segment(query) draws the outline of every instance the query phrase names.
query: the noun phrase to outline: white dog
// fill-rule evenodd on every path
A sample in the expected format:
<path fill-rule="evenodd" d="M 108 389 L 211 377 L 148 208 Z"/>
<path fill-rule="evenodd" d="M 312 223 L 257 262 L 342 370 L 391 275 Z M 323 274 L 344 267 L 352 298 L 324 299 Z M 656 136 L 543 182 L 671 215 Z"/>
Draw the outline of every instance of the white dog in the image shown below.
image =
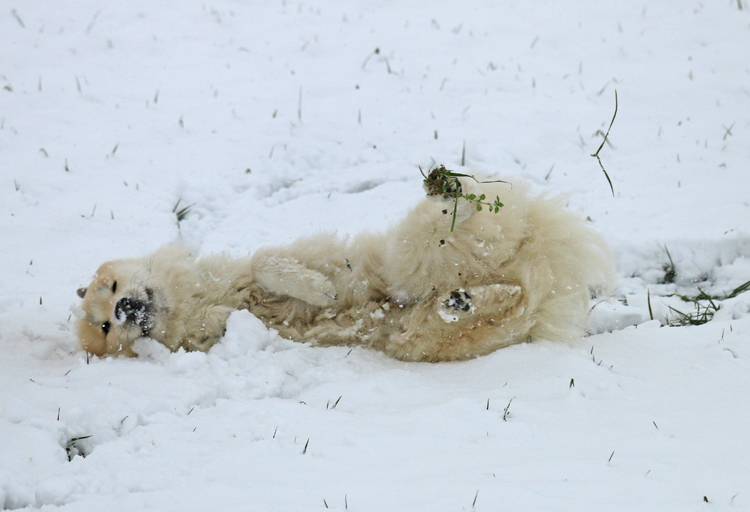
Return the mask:
<path fill-rule="evenodd" d="M 318 345 L 356 345 L 378 349 L 395 358 L 412 361 L 442 361 L 472 358 L 512 344 L 534 339 L 568 339 L 580 335 L 588 313 L 590 288 L 608 285 L 611 273 L 608 251 L 601 237 L 576 216 L 564 210 L 560 198 L 530 197 L 524 184 L 481 183 L 439 167 L 424 180 L 428 198 L 419 203 L 402 222 L 385 233 L 366 233 L 347 241 L 328 233 L 300 239 L 286 247 L 263 248 L 251 257 L 233 259 L 220 254 L 196 259 L 185 248 L 168 246 L 147 257 L 112 261 L 101 265 L 89 287 L 78 291 L 84 299 L 77 328 L 82 348 L 95 355 L 132 354 L 132 343 L 140 337 L 151 337 L 172 350 L 207 350 L 221 339 L 230 312 L 245 308 L 286 338 Z M 486 197 L 501 197 L 504 207 L 486 203 L 480 212 L 478 202 Z"/>

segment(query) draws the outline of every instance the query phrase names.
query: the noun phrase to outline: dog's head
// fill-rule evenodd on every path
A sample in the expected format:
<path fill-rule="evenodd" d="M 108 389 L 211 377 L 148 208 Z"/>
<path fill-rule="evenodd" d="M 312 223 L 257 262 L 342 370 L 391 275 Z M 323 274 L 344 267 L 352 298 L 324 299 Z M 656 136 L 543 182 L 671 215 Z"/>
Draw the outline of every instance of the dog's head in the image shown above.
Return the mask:
<path fill-rule="evenodd" d="M 160 309 L 158 303 L 158 291 L 148 285 L 152 272 L 140 262 L 132 260 L 118 260 L 105 263 L 98 269 L 91 284 L 87 287 L 78 289 L 77 294 L 84 299 L 81 308 L 77 310 L 78 322 L 78 335 L 81 347 L 92 354 L 99 355 L 122 353 L 130 355 L 133 342 L 138 338 L 145 337 L 159 338 L 159 333 L 154 328 L 160 328 Z"/>

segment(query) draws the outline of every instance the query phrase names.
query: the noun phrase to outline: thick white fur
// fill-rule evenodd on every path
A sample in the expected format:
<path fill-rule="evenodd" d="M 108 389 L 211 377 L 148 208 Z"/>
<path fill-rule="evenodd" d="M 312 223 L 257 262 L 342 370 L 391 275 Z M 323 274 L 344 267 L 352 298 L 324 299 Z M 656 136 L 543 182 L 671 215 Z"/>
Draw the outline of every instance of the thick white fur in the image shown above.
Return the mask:
<path fill-rule="evenodd" d="M 77 325 L 82 348 L 95 354 L 131 353 L 132 341 L 145 334 L 172 349 L 205 350 L 220 340 L 230 311 L 245 308 L 289 339 L 321 345 L 358 345 L 378 349 L 395 358 L 412 361 L 460 360 L 485 354 L 512 344 L 540 338 L 556 340 L 579 336 L 589 310 L 590 287 L 607 287 L 611 276 L 609 253 L 601 237 L 563 207 L 561 198 L 530 197 L 527 185 L 498 183 L 480 185 L 467 178 L 460 178 L 464 193 L 483 193 L 491 200 L 498 196 L 505 206 L 496 214 L 459 199 L 454 232 L 450 233 L 455 199 L 435 195 L 420 202 L 401 223 L 384 233 L 364 233 L 348 241 L 328 232 L 300 239 L 288 246 L 263 248 L 249 258 L 233 259 L 221 255 L 193 258 L 184 248 L 168 246 L 147 257 L 104 263 L 87 289 L 82 307 L 86 315 Z M 126 296 L 148 310 L 148 329 L 116 313 L 116 304 Z M 103 322 L 109 322 L 107 335 L 102 331 Z"/>

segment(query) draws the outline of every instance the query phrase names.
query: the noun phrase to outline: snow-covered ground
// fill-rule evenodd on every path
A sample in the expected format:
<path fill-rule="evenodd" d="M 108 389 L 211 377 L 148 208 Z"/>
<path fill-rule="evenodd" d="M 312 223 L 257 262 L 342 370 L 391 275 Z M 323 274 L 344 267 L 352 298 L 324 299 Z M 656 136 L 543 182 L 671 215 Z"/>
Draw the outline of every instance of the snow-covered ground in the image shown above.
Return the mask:
<path fill-rule="evenodd" d="M 750 7 L 746 0 L 633 2 L 387 1 L 79 1 L 7 0 L 0 10 L 0 507 L 75 511 L 192 510 L 517 511 L 643 511 L 750 510 L 750 291 L 724 301 L 712 321 L 702 326 L 660 327 L 691 306 L 668 294 L 727 293 L 750 280 Z M 544 341 L 515 346 L 472 361 L 446 364 L 406 364 L 360 348 L 314 348 L 281 339 L 245 311 L 232 315 L 224 341 L 209 353 L 170 353 L 144 340 L 138 359 L 90 359 L 76 348 L 69 306 L 103 260 L 147 254 L 165 243 L 182 241 L 201 253 L 243 254 L 320 230 L 351 233 L 388 227 L 422 196 L 419 169 L 435 162 L 460 171 L 526 178 L 538 190 L 562 195 L 607 238 L 617 259 L 618 288 L 613 298 L 594 307 L 590 324 L 593 335 L 571 343 Z M 614 114 L 617 89 L 618 117 L 600 156 L 613 182 L 615 197 L 593 157 Z M 175 210 L 191 208 L 178 227 Z"/>

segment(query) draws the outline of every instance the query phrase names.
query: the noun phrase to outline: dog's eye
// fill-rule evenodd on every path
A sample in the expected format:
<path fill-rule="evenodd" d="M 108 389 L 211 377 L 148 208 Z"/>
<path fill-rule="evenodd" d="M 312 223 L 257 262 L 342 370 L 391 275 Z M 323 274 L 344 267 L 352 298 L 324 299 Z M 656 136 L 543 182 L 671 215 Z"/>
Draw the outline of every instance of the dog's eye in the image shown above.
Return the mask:
<path fill-rule="evenodd" d="M 111 323 L 109 321 L 105 321 L 102 325 L 102 331 L 104 332 L 105 336 L 107 336 L 109 332 L 111 327 Z"/>
<path fill-rule="evenodd" d="M 116 293 L 117 287 L 117 281 L 114 281 L 111 290 L 112 288 L 112 293 Z"/>

